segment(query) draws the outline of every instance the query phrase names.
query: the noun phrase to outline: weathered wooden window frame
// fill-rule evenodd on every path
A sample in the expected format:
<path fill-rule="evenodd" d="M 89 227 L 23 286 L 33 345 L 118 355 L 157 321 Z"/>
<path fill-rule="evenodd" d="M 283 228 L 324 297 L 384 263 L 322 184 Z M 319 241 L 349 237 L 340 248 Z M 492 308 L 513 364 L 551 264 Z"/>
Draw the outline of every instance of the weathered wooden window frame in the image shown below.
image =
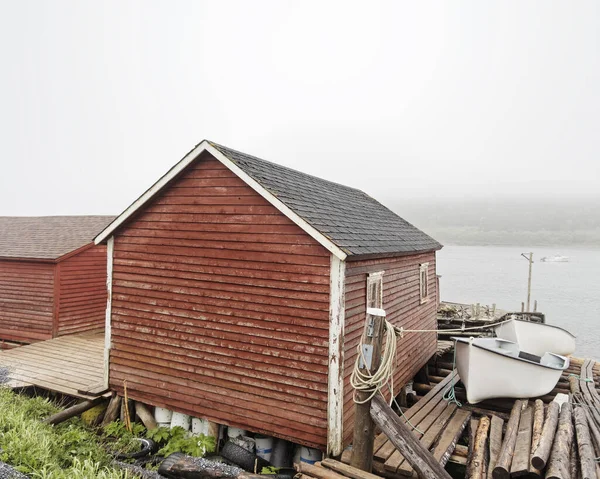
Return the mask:
<path fill-rule="evenodd" d="M 367 287 L 366 304 L 366 308 L 374 308 L 383 309 L 383 279 L 384 271 L 369 273 L 367 279 Z M 375 293 L 376 297 L 373 305 L 371 305 L 372 297 L 373 292 L 372 291 L 373 286 L 375 286 Z"/>
<path fill-rule="evenodd" d="M 422 304 L 428 302 L 430 298 L 429 294 L 428 273 L 429 263 L 421 263 L 420 266 L 419 276 L 420 294 L 420 303 Z"/>

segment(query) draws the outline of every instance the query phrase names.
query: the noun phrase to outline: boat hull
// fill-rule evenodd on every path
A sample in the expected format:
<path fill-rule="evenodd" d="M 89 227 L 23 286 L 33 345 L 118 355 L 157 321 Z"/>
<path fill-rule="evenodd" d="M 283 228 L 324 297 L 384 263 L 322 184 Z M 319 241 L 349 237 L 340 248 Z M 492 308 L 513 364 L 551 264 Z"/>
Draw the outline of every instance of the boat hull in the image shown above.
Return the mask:
<path fill-rule="evenodd" d="M 540 356 L 548 352 L 566 356 L 573 354 L 576 346 L 575 341 L 575 336 L 569 332 L 559 327 L 545 324 L 519 320 L 510 319 L 497 325 L 494 330 L 497 337 L 519 344 L 520 350 Z"/>
<path fill-rule="evenodd" d="M 544 361 L 548 358 L 553 367 L 546 366 L 517 358 L 520 352 L 517 344 L 499 339 L 492 338 L 469 340 L 462 338 L 456 338 L 456 364 L 460 378 L 465 386 L 469 403 L 475 404 L 487 399 L 498 398 L 529 398 L 542 396 L 549 393 L 556 385 L 564 369 L 568 367 L 569 362 L 567 358 L 551 354 L 545 354 Z"/>

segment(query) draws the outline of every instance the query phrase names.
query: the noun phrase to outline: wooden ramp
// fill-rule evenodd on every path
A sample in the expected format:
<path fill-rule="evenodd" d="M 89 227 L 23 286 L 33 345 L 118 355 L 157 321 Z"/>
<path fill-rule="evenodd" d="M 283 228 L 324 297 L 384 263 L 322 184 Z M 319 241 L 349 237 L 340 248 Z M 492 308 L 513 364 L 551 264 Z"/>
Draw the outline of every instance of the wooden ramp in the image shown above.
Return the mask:
<path fill-rule="evenodd" d="M 413 433 L 425 448 L 429 449 L 433 456 L 443 466 L 447 463 L 454 449 L 472 414 L 470 411 L 458 408 L 456 404 L 447 402 L 443 397 L 445 391 L 452 381 L 458 382 L 458 375 L 455 371 L 449 375 L 413 406 L 405 412 L 402 418 L 408 425 L 414 428 Z M 375 438 L 373 469 L 375 473 L 390 478 L 417 477 L 416 473 L 383 433 Z"/>
<path fill-rule="evenodd" d="M 0 352 L 0 367 L 8 367 L 10 379 L 7 385 L 14 388 L 19 387 L 35 386 L 75 397 L 87 399 L 97 397 L 102 388 L 104 361 L 104 332 L 94 332 L 65 336 L 20 347 L 6 351 Z"/>

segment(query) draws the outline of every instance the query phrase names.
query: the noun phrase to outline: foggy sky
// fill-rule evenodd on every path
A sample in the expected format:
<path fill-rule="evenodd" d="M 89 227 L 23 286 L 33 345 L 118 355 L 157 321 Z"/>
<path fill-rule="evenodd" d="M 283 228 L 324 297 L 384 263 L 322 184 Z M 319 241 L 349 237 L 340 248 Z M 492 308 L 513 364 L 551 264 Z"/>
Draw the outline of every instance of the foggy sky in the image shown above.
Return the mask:
<path fill-rule="evenodd" d="M 118 214 L 202 139 L 207 138 L 236 149 L 328 179 L 361 188 L 382 201 L 396 205 L 422 198 L 505 196 L 555 197 L 599 195 L 600 111 L 600 6 L 594 1 L 411 2 L 153 1 L 30 1 L 0 0 L 0 128 L 1 134 L 0 215 Z"/>

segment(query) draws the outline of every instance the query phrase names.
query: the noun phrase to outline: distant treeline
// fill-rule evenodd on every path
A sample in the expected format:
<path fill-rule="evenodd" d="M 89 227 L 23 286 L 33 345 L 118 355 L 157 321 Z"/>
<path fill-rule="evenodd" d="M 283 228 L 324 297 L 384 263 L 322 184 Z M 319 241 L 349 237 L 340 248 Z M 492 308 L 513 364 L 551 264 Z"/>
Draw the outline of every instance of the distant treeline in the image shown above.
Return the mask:
<path fill-rule="evenodd" d="M 401 216 L 445 244 L 484 245 L 492 244 L 501 245 L 565 245 L 600 246 L 600 198 L 588 200 L 566 200 L 562 201 L 542 200 L 530 201 L 521 199 L 481 200 L 466 199 L 409 201 L 396 204 L 392 201 L 387 204 Z"/>

